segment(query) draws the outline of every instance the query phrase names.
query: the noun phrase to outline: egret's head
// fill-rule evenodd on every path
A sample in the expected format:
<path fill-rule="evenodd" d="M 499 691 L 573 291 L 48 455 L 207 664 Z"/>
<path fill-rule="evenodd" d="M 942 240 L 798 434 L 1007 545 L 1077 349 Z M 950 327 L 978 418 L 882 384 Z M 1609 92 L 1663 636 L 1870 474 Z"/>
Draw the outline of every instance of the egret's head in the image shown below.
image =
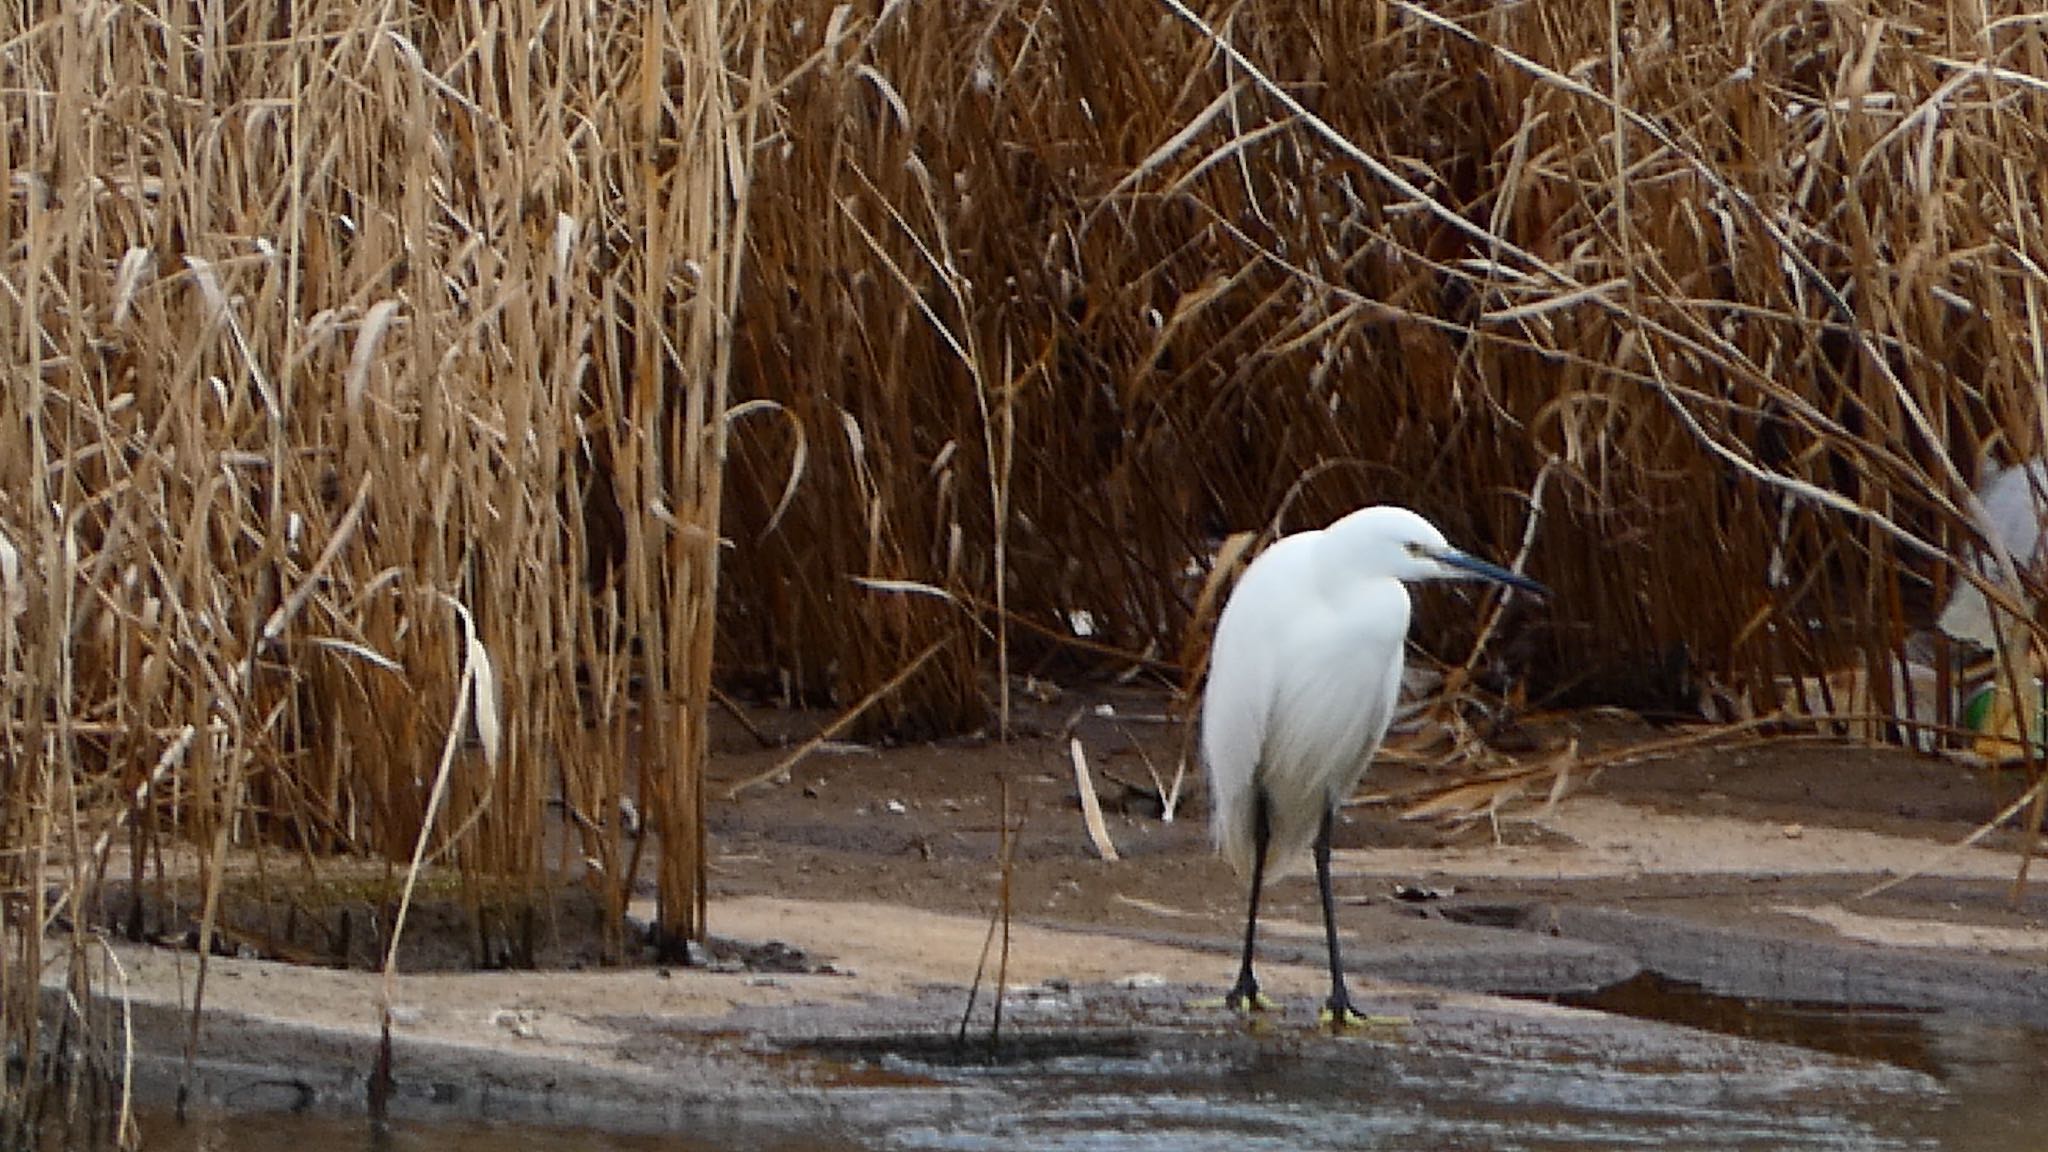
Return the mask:
<path fill-rule="evenodd" d="M 1378 505 L 1349 514 L 1326 530 L 1327 539 L 1336 545 L 1338 563 L 1348 576 L 1390 577 L 1404 581 L 1457 580 L 1485 580 L 1548 596 L 1547 590 L 1538 583 L 1453 548 L 1437 528 L 1421 516 L 1405 508 Z"/>

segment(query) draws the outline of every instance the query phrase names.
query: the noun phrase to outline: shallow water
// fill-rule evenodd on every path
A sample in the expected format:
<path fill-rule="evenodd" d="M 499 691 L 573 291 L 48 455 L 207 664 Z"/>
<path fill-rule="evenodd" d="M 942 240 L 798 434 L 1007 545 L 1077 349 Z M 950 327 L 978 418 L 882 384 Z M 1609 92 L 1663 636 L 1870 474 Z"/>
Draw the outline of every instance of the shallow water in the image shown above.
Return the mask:
<path fill-rule="evenodd" d="M 1597 1029 L 1589 1036 L 1506 1023 L 1477 1050 L 1443 1051 L 1419 1034 L 1336 1040 L 1297 1025 L 1239 1031 L 1062 1027 L 1018 1030 L 993 1062 L 986 1047 L 923 1034 L 817 1042 L 790 1049 L 834 1095 L 831 1121 L 796 1107 L 783 1125 L 710 1123 L 685 1136 L 637 1137 L 491 1125 L 401 1124 L 379 1135 L 364 1121 L 285 1113 L 204 1117 L 181 1126 L 160 1115 L 145 1117 L 146 1147 L 177 1152 L 505 1152 L 642 1152 L 917 1150 L 964 1152 L 1048 1148 L 1125 1152 L 1334 1148 L 1556 1152 L 1603 1149 L 2028 1149 L 2048 1140 L 2048 1035 L 1944 1014 L 1743 1002 L 1655 982 L 1621 987 L 1596 998 L 1604 1009 L 1802 1048 L 1748 1048 L 1669 1029 Z"/>
<path fill-rule="evenodd" d="M 1733 1036 L 1797 1046 L 1928 1074 L 1940 1087 L 1943 1097 L 1896 1124 L 1898 1135 L 1922 1134 L 1926 1148 L 2012 1150 L 2048 1147 L 2048 1034 L 2036 1029 L 2001 1025 L 1962 1013 L 1899 1008 L 1893 1006 L 1787 1002 L 1728 995 L 1648 974 L 1590 995 L 1560 998 L 1563 1002 L 1639 1019 L 1664 1021 Z"/>

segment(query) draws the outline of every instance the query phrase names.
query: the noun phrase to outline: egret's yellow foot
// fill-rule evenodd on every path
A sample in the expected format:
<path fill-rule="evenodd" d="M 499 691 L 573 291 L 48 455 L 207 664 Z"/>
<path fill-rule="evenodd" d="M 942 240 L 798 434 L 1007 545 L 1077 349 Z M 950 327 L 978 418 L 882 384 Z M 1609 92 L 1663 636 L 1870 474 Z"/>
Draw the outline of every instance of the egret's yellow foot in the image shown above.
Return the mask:
<path fill-rule="evenodd" d="M 1328 1028 L 1334 1031 L 1342 1031 L 1356 1027 L 1361 1028 L 1365 1026 L 1366 1017 L 1348 1006 L 1334 1007 L 1326 1005 L 1320 1012 L 1318 1019 L 1319 1026 Z"/>
<path fill-rule="evenodd" d="M 1253 992 L 1249 996 L 1236 998 L 1234 1003 L 1230 997 L 1225 998 L 1226 1007 L 1239 1013 L 1278 1011 L 1279 1003 L 1261 992 Z"/>
<path fill-rule="evenodd" d="M 1404 1016 L 1363 1014 L 1347 1006 L 1340 1010 L 1326 1006 L 1319 1015 L 1319 1024 L 1334 1031 L 1343 1031 L 1351 1029 L 1397 1029 L 1412 1024 L 1411 1018 Z"/>

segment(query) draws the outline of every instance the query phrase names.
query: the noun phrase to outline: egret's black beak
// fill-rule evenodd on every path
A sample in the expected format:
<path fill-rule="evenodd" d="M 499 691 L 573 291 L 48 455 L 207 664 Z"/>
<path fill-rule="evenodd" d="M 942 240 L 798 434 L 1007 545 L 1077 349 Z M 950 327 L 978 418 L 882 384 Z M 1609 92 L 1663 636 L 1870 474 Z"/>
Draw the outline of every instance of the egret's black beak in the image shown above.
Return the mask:
<path fill-rule="evenodd" d="M 1458 570 L 1472 577 L 1511 587 L 1545 598 L 1549 598 L 1550 592 L 1544 585 L 1503 568 L 1454 549 L 1447 549 L 1433 554 L 1433 558 L 1447 567 Z"/>

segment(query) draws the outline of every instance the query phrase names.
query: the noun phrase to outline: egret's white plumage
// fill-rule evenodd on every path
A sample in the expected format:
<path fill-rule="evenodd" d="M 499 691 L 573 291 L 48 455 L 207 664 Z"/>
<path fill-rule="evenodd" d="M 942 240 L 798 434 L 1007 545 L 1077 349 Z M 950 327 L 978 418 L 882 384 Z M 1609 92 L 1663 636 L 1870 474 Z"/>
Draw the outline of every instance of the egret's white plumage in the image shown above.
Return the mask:
<path fill-rule="evenodd" d="M 2023 467 L 2015 466 L 1989 472 L 1978 491 L 1997 539 L 2021 571 L 2038 570 L 2045 561 L 2042 530 L 2048 511 L 2042 496 L 2048 493 L 2048 461 L 2036 460 Z M 1968 581 L 1959 581 L 1938 620 L 1939 629 L 1952 637 L 1969 641 L 1985 649 L 1996 649 L 1996 633 L 1991 624 L 1990 607 L 1982 591 Z M 1988 555 L 1977 557 L 1979 573 L 1997 581 L 1997 567 Z M 2032 601 L 2020 593 L 2021 604 L 2031 610 Z M 2017 626 L 2009 621 L 2005 626 L 2008 631 Z"/>
<path fill-rule="evenodd" d="M 1411 607 L 1404 581 L 1481 578 L 1541 591 L 1541 586 L 1455 550 L 1429 521 L 1402 507 L 1372 507 L 1349 514 L 1326 529 L 1295 534 L 1271 546 L 1250 565 L 1225 605 L 1213 641 L 1202 715 L 1202 748 L 1209 786 L 1212 832 L 1218 848 L 1252 885 L 1243 968 L 1228 1001 L 1258 1003 L 1251 962 L 1260 882 L 1266 874 L 1287 869 L 1314 842 L 1328 933 L 1333 987 L 1330 1009 L 1340 1021 L 1350 1010 L 1342 979 L 1328 878 L 1328 831 L 1331 815 L 1357 785 L 1395 714 Z"/>
<path fill-rule="evenodd" d="M 1251 790 L 1256 782 L 1267 790 L 1271 821 L 1267 862 L 1272 876 L 1297 865 L 1327 807 L 1342 801 L 1357 784 L 1392 719 L 1401 680 L 1402 653 L 1410 617 L 1410 596 L 1397 578 L 1374 578 L 1368 569 L 1355 579 L 1335 579 L 1338 563 L 1323 556 L 1341 544 L 1335 528 L 1287 537 L 1265 552 L 1245 574 L 1223 612 L 1214 639 L 1202 721 L 1203 750 L 1209 773 L 1212 836 L 1225 857 L 1241 875 L 1250 876 L 1254 835 Z M 1358 530 L 1365 523 L 1346 521 L 1346 530 Z"/>

